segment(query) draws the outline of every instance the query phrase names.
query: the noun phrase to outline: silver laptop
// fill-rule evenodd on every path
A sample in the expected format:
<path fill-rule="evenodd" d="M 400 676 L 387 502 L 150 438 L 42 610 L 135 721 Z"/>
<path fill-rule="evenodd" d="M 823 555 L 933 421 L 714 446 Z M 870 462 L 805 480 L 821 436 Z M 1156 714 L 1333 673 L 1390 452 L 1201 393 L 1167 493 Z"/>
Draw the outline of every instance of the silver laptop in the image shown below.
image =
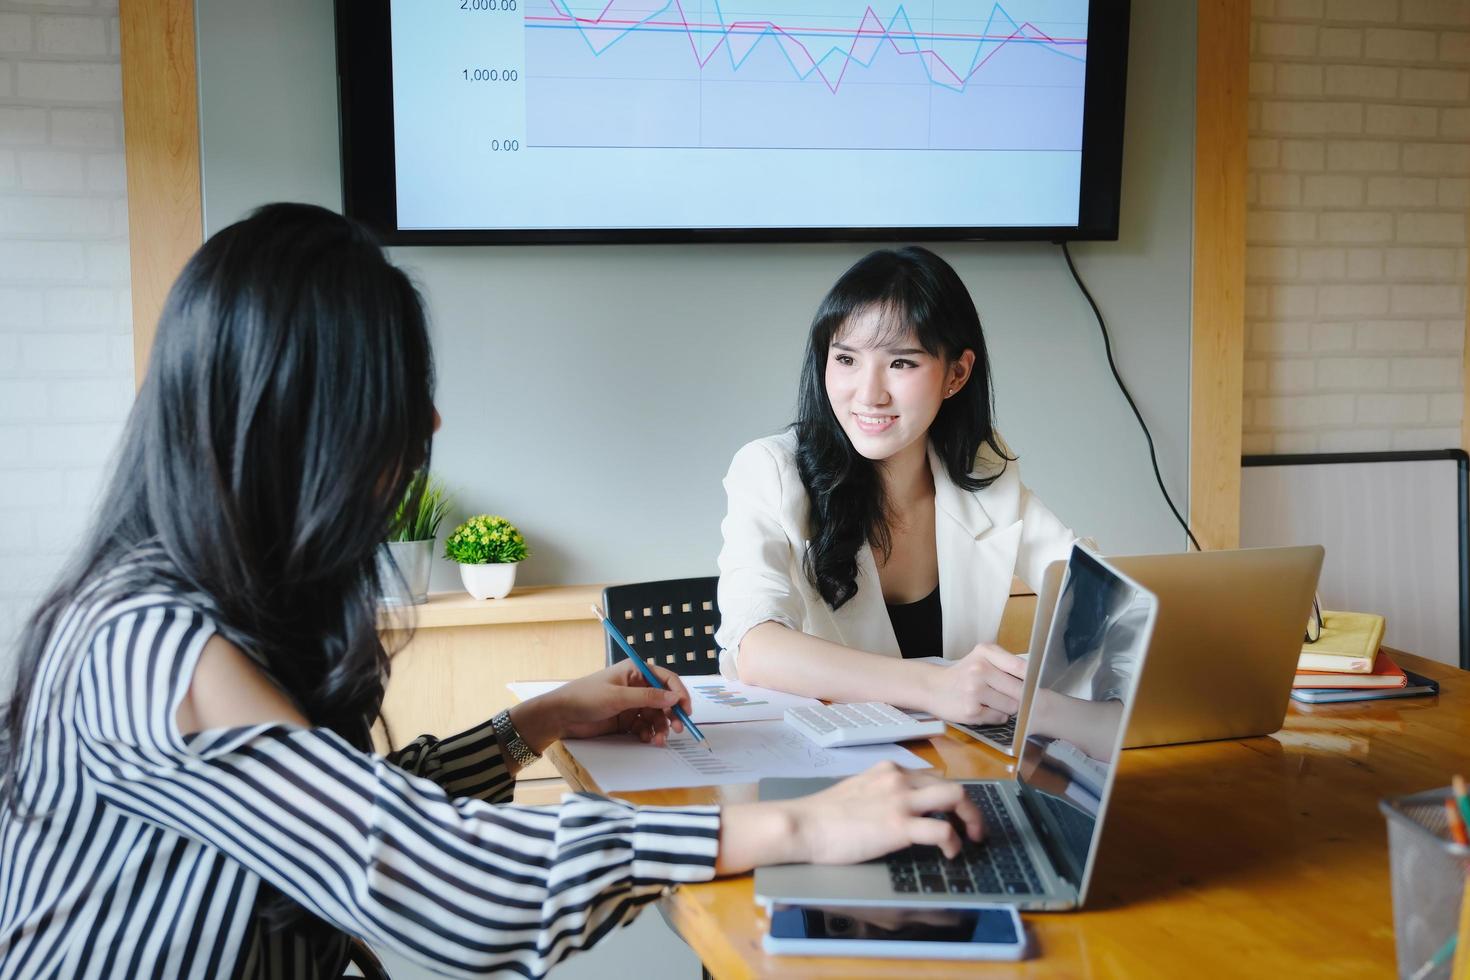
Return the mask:
<path fill-rule="evenodd" d="M 1323 548 L 1316 545 L 1109 557 L 1108 563 L 1157 595 L 1159 609 L 1148 674 L 1139 690 L 1124 743 L 1124 748 L 1265 735 L 1282 728 L 1304 633 L 1324 556 Z M 1024 731 L 1029 699 L 1035 683 L 1035 665 L 1050 624 L 1062 562 L 1053 562 L 1038 597 L 1021 711 L 1005 724 L 990 726 L 950 724 L 1005 754 L 1015 755 L 1013 732 Z"/>
<path fill-rule="evenodd" d="M 1015 779 L 960 781 L 985 816 L 986 834 L 981 843 L 967 843 L 961 855 L 951 862 L 935 846 L 911 847 L 875 861 L 849 866 L 788 865 L 757 869 L 754 889 L 759 902 L 837 905 L 977 905 L 1004 901 L 1028 909 L 1069 909 L 1083 904 L 1094 864 L 1123 737 L 1155 621 L 1157 604 L 1153 595 L 1097 557 L 1075 546 L 1065 571 L 1047 641 L 1042 652 Z M 765 779 L 760 782 L 760 799 L 787 799 L 807 795 L 833 782 L 819 779 Z"/>
<path fill-rule="evenodd" d="M 1108 558 L 1109 564 L 1157 595 L 1158 609 L 1148 673 L 1139 686 L 1124 748 L 1270 734 L 1282 728 L 1324 555 L 1321 545 L 1304 546 L 1213 551 Z"/>
<path fill-rule="evenodd" d="M 990 725 L 969 724 L 949 722 L 950 727 L 980 741 L 989 747 L 1008 755 L 1015 755 L 1019 733 L 1024 732 L 1030 698 L 1035 685 L 1038 664 L 1045 644 L 1067 563 L 1059 560 L 1049 564 L 1044 571 L 1042 584 L 1038 593 L 1027 657 L 1027 667 L 1018 713 L 1001 723 Z"/>

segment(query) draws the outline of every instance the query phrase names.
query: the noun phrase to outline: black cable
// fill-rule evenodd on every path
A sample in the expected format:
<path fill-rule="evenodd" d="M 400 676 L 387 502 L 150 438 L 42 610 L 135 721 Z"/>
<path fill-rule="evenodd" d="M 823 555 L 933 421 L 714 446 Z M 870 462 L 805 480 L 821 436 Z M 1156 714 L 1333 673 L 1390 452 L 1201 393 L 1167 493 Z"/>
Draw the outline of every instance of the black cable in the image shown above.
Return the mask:
<path fill-rule="evenodd" d="M 1116 382 L 1138 422 L 1146 439 L 1154 474 L 1161 492 L 1172 513 L 1197 551 L 1203 550 L 1187 523 L 1175 505 L 1163 481 L 1159 467 L 1153 438 L 1135 402 L 1121 376 L 1114 360 L 1108 331 L 1100 309 L 1081 278 L 1071 257 L 1067 242 L 1059 242 L 1068 267 L 1074 280 L 1093 311 L 1101 331 L 1109 367 Z"/>

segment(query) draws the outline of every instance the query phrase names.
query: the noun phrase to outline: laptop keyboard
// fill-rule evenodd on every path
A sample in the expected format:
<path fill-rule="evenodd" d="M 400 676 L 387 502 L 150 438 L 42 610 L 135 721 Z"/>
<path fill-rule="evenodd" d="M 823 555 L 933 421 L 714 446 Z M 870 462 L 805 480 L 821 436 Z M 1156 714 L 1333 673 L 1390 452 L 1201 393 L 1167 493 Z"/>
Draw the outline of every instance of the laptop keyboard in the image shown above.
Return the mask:
<path fill-rule="evenodd" d="M 962 852 L 953 860 L 947 859 L 939 848 L 931 846 L 913 846 L 888 856 L 886 862 L 893 888 L 901 893 L 944 894 L 992 894 L 1029 895 L 1040 893 L 1039 877 L 1026 850 L 1020 834 L 997 786 L 984 783 L 965 784 L 966 793 L 981 811 L 986 831 L 985 838 L 979 842 L 964 841 Z"/>
<path fill-rule="evenodd" d="M 987 739 L 1006 748 L 1010 748 L 1014 742 L 1016 731 L 1016 716 L 1012 716 L 1004 722 L 994 725 L 980 725 L 962 724 L 958 726 L 967 732 L 977 737 Z"/>
<path fill-rule="evenodd" d="M 1031 797 L 1051 814 L 1065 842 L 1069 852 L 1075 854 L 1087 854 L 1095 827 L 1095 818 L 1074 806 L 1046 793 L 1037 793 Z"/>

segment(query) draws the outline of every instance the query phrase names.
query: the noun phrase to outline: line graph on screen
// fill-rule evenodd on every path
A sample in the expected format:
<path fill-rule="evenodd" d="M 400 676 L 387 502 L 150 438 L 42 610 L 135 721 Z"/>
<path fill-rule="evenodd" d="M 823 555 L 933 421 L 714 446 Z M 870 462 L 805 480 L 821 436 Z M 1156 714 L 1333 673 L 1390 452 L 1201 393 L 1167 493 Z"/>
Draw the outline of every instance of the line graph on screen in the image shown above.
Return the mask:
<path fill-rule="evenodd" d="M 865 0 L 726 0 L 527 0 L 524 11 L 527 146 L 839 150 L 1080 150 L 1087 43 L 1086 0 L 1018 0 L 988 5 L 949 0 L 916 0 L 886 4 Z"/>

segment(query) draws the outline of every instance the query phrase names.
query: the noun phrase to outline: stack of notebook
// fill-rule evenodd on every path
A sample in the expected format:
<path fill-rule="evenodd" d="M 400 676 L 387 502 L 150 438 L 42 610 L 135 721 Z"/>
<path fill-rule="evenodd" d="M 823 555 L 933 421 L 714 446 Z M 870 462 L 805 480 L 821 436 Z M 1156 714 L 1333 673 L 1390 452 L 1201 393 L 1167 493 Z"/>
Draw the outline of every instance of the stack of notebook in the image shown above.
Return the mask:
<path fill-rule="evenodd" d="M 1431 679 L 1403 670 L 1380 648 L 1385 626 L 1385 619 L 1377 614 L 1323 611 L 1320 639 L 1304 645 L 1293 685 L 1293 699 L 1314 703 L 1410 696 L 1437 693 L 1438 685 Z"/>

